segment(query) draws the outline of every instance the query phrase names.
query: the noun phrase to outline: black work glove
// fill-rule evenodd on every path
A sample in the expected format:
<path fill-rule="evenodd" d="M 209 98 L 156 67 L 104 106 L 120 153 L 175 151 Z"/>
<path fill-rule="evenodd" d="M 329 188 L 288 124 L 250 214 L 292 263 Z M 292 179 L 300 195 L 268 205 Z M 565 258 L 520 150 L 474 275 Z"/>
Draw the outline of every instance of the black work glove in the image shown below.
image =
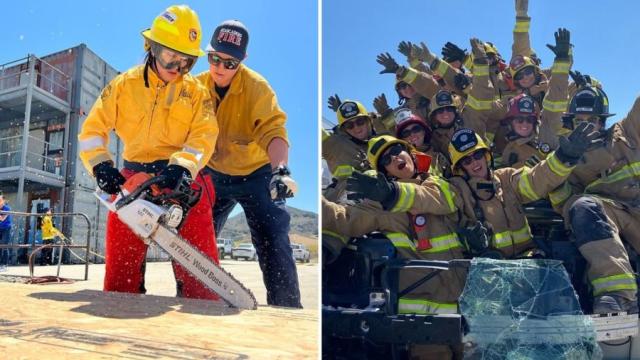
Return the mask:
<path fill-rule="evenodd" d="M 175 189 L 184 176 L 191 179 L 190 172 L 185 168 L 179 165 L 174 164 L 166 166 L 166 169 L 159 173 L 159 175 L 164 176 L 164 180 L 160 181 L 158 184 L 159 187 L 164 188 Z"/>
<path fill-rule="evenodd" d="M 338 94 L 336 94 L 332 96 L 329 96 L 328 101 L 328 108 L 329 108 L 335 112 L 337 112 L 339 107 L 341 104 L 342 103 L 340 98 L 339 98 Z"/>
<path fill-rule="evenodd" d="M 393 57 L 387 52 L 388 53 L 382 53 L 377 56 L 377 61 L 380 65 L 385 66 L 383 70 L 379 72 L 380 74 L 391 73 L 395 74 L 396 72 L 399 68 L 399 66 Z"/>
<path fill-rule="evenodd" d="M 464 62 L 464 60 L 467 55 L 466 49 L 462 49 L 455 44 L 451 43 L 452 42 L 447 42 L 443 47 L 441 51 L 442 57 L 443 55 L 443 60 L 449 63 L 456 61 Z"/>
<path fill-rule="evenodd" d="M 457 73 L 454 77 L 454 83 L 455 87 L 461 90 L 465 90 L 469 85 L 471 85 L 472 81 L 470 77 L 463 73 Z"/>
<path fill-rule="evenodd" d="M 105 192 L 109 194 L 116 194 L 121 191 L 120 186 L 124 184 L 126 180 L 120 173 L 113 165 L 111 161 L 105 161 L 98 164 L 93 167 L 93 173 L 96 178 L 97 184 L 100 189 Z"/>
<path fill-rule="evenodd" d="M 569 60 L 569 51 L 571 46 L 570 41 L 570 32 L 566 29 L 560 28 L 554 33 L 555 39 L 555 47 L 549 44 L 545 45 L 556 55 L 556 59 L 561 60 Z"/>
<path fill-rule="evenodd" d="M 392 208 L 397 192 L 397 185 L 386 178 L 384 174 L 378 173 L 376 178 L 354 171 L 351 176 L 347 179 L 347 189 L 348 193 L 347 198 L 350 200 L 368 199 L 380 202 L 385 210 Z"/>
<path fill-rule="evenodd" d="M 287 166 L 282 165 L 278 167 L 272 171 L 272 177 L 270 181 L 269 188 L 272 200 L 282 200 L 293 197 L 297 190 L 297 185 L 295 181 L 290 177 L 291 174 Z"/>
<path fill-rule="evenodd" d="M 373 105 L 377 113 L 384 117 L 391 113 L 392 111 L 388 104 L 386 97 L 384 93 L 382 93 L 382 94 L 374 98 Z"/>
<path fill-rule="evenodd" d="M 405 41 L 401 41 L 398 46 L 398 52 L 399 52 L 404 55 L 408 58 L 411 58 L 412 56 L 411 52 L 412 50 L 412 43 L 410 42 Z"/>
<path fill-rule="evenodd" d="M 559 139 L 559 147 L 555 154 L 561 162 L 573 165 L 577 163 L 588 148 L 603 141 L 599 137 L 600 133 L 594 130 L 595 125 L 585 121 L 579 123 L 568 137 L 561 136 Z"/>
<path fill-rule="evenodd" d="M 581 88 L 587 85 L 587 80 L 585 76 L 583 75 L 578 71 L 569 71 L 569 73 L 572 79 L 578 88 Z"/>
<path fill-rule="evenodd" d="M 481 221 L 477 221 L 474 225 L 459 229 L 459 234 L 465 244 L 472 255 L 479 255 L 483 253 L 488 249 L 489 245 L 489 237 L 488 230 Z"/>

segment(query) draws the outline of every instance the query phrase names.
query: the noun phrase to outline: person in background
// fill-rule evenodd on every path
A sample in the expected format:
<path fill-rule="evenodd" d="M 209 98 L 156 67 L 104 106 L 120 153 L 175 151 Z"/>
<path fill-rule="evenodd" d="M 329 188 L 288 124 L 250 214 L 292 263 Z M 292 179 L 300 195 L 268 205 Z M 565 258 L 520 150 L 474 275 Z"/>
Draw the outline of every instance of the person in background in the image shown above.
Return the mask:
<path fill-rule="evenodd" d="M 53 245 L 54 241 L 57 236 L 57 230 L 53 225 L 51 211 L 48 207 L 45 211 L 45 214 L 42 219 L 41 228 L 43 245 Z M 53 248 L 49 247 L 43 249 L 41 258 L 40 265 L 47 265 L 52 264 L 52 256 Z"/>
<path fill-rule="evenodd" d="M 8 245 L 10 241 L 10 233 L 12 222 L 12 216 L 9 214 L 0 214 L 0 245 Z M 0 248 L 0 272 L 6 271 L 8 266 L 10 250 L 7 248 Z M 3 194 L 0 191 L 0 211 L 11 211 L 10 206 L 5 202 Z"/>

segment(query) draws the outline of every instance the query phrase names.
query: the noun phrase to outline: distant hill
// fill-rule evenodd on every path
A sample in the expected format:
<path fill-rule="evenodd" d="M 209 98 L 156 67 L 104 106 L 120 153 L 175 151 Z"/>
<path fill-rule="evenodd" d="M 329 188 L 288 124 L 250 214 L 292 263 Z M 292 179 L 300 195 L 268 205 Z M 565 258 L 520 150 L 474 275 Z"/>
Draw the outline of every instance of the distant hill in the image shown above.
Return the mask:
<path fill-rule="evenodd" d="M 317 238 L 318 234 L 318 214 L 288 206 L 287 209 L 291 217 L 291 227 L 290 234 L 301 235 L 305 237 Z M 244 212 L 243 212 L 228 219 L 223 229 L 221 237 L 228 238 L 235 240 L 242 240 L 251 238 Z"/>

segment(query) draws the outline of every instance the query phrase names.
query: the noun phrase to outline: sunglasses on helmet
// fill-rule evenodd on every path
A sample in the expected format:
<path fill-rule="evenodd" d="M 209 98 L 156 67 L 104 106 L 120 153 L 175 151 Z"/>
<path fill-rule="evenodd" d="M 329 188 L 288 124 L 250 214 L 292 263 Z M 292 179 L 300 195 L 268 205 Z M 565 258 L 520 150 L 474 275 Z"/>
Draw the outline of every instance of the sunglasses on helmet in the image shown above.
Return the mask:
<path fill-rule="evenodd" d="M 188 73 L 195 64 L 197 57 L 184 54 L 171 49 L 154 42 L 151 45 L 151 51 L 158 64 L 162 67 L 167 70 L 177 69 L 182 74 Z"/>
<path fill-rule="evenodd" d="M 211 65 L 216 66 L 221 63 L 223 64 L 224 68 L 228 70 L 232 70 L 236 69 L 239 65 L 241 61 L 238 60 L 233 58 L 227 58 L 229 59 L 222 58 L 216 54 L 212 53 L 208 53 L 208 61 Z"/>
<path fill-rule="evenodd" d="M 485 155 L 486 151 L 485 149 L 480 149 L 467 156 L 466 156 L 460 160 L 461 164 L 466 166 L 470 165 L 473 161 L 483 159 Z"/>
<path fill-rule="evenodd" d="M 523 69 L 519 71 L 515 74 L 514 79 L 517 81 L 522 80 L 525 76 L 529 76 L 534 74 L 534 69 L 532 66 L 528 66 Z"/>
<path fill-rule="evenodd" d="M 350 130 L 354 129 L 356 126 L 360 127 L 366 124 L 366 123 L 368 119 L 365 117 L 358 117 L 358 118 L 351 120 L 350 120 L 346 122 L 342 125 L 345 129 Z"/>
<path fill-rule="evenodd" d="M 386 150 L 384 154 L 380 157 L 379 164 L 383 167 L 385 167 L 391 164 L 393 155 L 394 156 L 398 156 L 401 152 L 405 150 L 405 147 L 401 144 L 394 144 Z"/>
<path fill-rule="evenodd" d="M 410 136 L 415 133 L 416 134 L 421 133 L 419 132 L 424 132 L 425 130 L 422 126 L 418 125 L 414 125 L 406 128 L 401 131 L 399 135 L 400 135 L 400 138 L 406 138 Z"/>

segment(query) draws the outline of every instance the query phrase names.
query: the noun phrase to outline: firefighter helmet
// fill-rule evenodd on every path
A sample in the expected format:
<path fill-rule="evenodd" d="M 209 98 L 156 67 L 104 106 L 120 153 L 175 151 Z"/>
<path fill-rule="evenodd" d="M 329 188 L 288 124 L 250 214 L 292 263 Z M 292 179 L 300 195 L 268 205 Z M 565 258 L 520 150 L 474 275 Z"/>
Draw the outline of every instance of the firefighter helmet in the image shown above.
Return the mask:
<path fill-rule="evenodd" d="M 515 80 L 517 73 L 524 69 L 529 67 L 533 67 L 535 74 L 539 73 L 539 69 L 535 62 L 529 57 L 520 55 L 515 55 L 511 60 L 509 66 L 509 73 L 514 80 Z"/>
<path fill-rule="evenodd" d="M 412 113 L 409 109 L 405 108 L 398 108 L 394 113 L 394 117 L 396 125 L 395 130 L 396 137 L 401 138 L 400 135 L 404 129 L 414 124 L 420 125 L 425 131 L 424 142 L 429 144 L 431 137 L 431 128 L 423 119 L 416 115 Z"/>
<path fill-rule="evenodd" d="M 535 117 L 537 120 L 538 114 L 538 107 L 536 103 L 532 97 L 526 94 L 519 94 L 509 100 L 508 107 L 508 111 L 505 120 L 509 120 L 515 117 Z"/>
<path fill-rule="evenodd" d="M 440 109 L 449 107 L 456 111 L 460 105 L 460 100 L 449 91 L 445 90 L 440 90 L 435 94 L 431 100 L 431 108 L 429 114 L 429 118 L 431 119 L 436 111 Z"/>
<path fill-rule="evenodd" d="M 145 45 L 145 50 L 148 50 L 150 46 L 149 41 L 152 41 L 168 48 L 187 55 L 196 57 L 204 55 L 206 53 L 200 48 L 200 44 L 202 36 L 201 27 L 198 16 L 195 11 L 190 8 L 186 5 L 174 5 L 169 7 L 154 19 L 151 28 L 145 30 L 141 33 L 146 40 Z"/>
<path fill-rule="evenodd" d="M 339 105 L 337 113 L 338 121 L 338 125 L 341 126 L 346 122 L 361 117 L 365 117 L 370 118 L 368 112 L 362 103 L 357 101 L 349 100 L 345 100 Z"/>
<path fill-rule="evenodd" d="M 480 149 L 486 149 L 485 157 L 489 163 L 491 160 L 491 153 L 489 148 L 479 135 L 472 130 L 467 128 L 463 128 L 458 130 L 453 134 L 448 148 L 452 164 L 452 171 L 455 173 L 459 173 L 457 166 L 461 159 Z"/>
<path fill-rule="evenodd" d="M 378 170 L 378 162 L 381 156 L 386 150 L 386 149 L 395 144 L 400 144 L 404 146 L 409 153 L 412 149 L 412 147 L 407 141 L 401 140 L 389 135 L 382 135 L 372 138 L 368 142 L 367 158 L 369 162 L 372 169 Z"/>
<path fill-rule="evenodd" d="M 568 110 L 565 116 L 574 116 L 577 114 L 588 114 L 598 116 L 602 119 L 615 115 L 610 113 L 609 112 L 609 106 L 608 97 L 604 91 L 600 88 L 592 86 L 585 86 L 578 89 L 575 95 L 571 99 Z"/>

